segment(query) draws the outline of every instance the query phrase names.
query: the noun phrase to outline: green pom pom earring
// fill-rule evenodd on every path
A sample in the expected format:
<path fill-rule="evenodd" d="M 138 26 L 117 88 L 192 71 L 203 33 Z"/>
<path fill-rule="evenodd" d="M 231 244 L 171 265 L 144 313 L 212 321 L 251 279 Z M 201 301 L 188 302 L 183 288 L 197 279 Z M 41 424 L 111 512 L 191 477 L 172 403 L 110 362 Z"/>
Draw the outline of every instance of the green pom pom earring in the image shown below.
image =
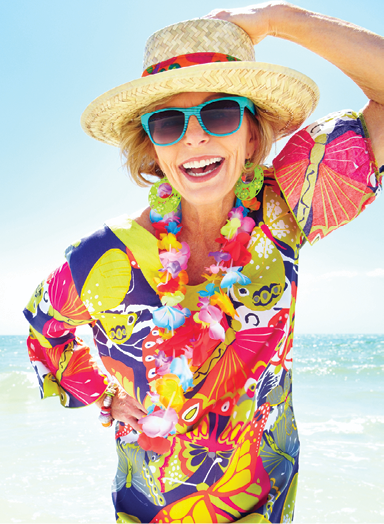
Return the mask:
<path fill-rule="evenodd" d="M 244 180 L 245 176 L 245 173 L 243 173 L 237 182 L 234 189 L 235 195 L 242 201 L 247 201 L 253 199 L 260 191 L 263 185 L 264 181 L 264 175 L 262 166 L 257 165 L 254 169 L 254 175 L 252 180 L 248 182 Z M 245 170 L 249 170 L 253 165 L 248 161 L 244 165 Z"/>
<path fill-rule="evenodd" d="M 180 193 L 173 188 L 166 177 L 165 177 L 153 184 L 150 190 L 148 199 L 151 209 L 155 211 L 162 216 L 177 210 L 181 199 Z"/>

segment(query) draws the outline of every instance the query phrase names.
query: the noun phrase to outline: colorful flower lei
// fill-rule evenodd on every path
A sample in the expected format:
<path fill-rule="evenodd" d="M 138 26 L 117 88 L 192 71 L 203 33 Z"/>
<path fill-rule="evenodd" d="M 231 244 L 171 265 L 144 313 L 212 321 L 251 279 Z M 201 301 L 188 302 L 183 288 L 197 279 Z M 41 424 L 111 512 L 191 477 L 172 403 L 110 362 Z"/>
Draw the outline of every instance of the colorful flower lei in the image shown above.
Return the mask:
<path fill-rule="evenodd" d="M 218 343 L 225 340 L 226 315 L 234 318 L 236 313 L 229 296 L 230 289 L 236 282 L 243 286 L 251 283 L 250 279 L 242 273 L 243 267 L 249 263 L 252 257 L 247 249 L 255 223 L 253 219 L 247 216 L 249 210 L 245 208 L 258 209 L 253 200 L 248 202 L 237 200 L 236 205 L 229 213 L 227 223 L 221 228 L 220 235 L 216 240 L 221 246 L 219 251 L 208 253 L 216 262 L 206 269 L 207 273 L 203 274 L 207 281 L 205 289 L 200 291 L 198 304 L 199 310 L 192 315 L 191 310 L 182 307 L 188 282 L 187 265 L 190 254 L 190 249 L 187 243 L 177 240 L 182 229 L 180 205 L 177 212 L 168 213 L 163 217 L 152 210 L 151 219 L 158 240 L 159 256 L 162 268 L 154 279 L 162 305 L 153 312 L 153 322 L 159 329 L 159 339 L 160 349 L 155 356 L 156 374 L 159 378 L 151 382 L 151 399 L 153 403 L 148 410 L 148 414 L 138 421 L 144 431 L 139 435 L 138 444 L 144 449 L 162 453 L 169 450 L 170 444 L 166 437 L 174 433 L 178 419 L 178 413 L 185 403 L 184 394 L 193 387 L 193 371 L 199 367 Z"/>

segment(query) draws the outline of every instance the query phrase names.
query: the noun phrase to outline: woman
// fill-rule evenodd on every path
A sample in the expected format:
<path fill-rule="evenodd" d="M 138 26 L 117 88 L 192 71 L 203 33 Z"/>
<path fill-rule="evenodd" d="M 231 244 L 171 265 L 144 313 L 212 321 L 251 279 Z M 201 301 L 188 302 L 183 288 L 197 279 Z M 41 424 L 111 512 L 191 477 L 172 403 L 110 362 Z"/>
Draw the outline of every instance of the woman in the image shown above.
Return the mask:
<path fill-rule="evenodd" d="M 100 420 L 107 427 L 116 419 L 116 439 L 119 463 L 112 493 L 118 522 L 276 522 L 292 520 L 297 483 L 299 444 L 291 397 L 292 346 L 299 250 L 307 239 L 311 244 L 357 216 L 376 197 L 381 177 L 378 167 L 384 162 L 384 66 L 384 44 L 382 38 L 349 24 L 288 5 L 271 3 L 238 10 L 213 12 L 204 19 L 185 22 L 156 32 L 147 42 L 143 78 L 111 90 L 94 101 L 83 114 L 82 125 L 88 134 L 107 143 L 121 146 L 133 179 L 140 185 L 157 178 L 150 191 L 150 207 L 135 219 L 120 217 L 67 250 L 67 262 L 40 285 L 24 312 L 31 325 L 28 352 L 38 375 L 42 396 L 60 395 L 62 405 L 73 408 L 95 402 L 101 409 Z M 269 169 L 262 165 L 274 141 L 296 131 L 313 110 L 318 100 L 318 88 L 308 77 L 283 67 L 253 62 L 253 45 L 269 34 L 297 42 L 334 63 L 362 88 L 370 100 L 360 116 L 352 112 L 338 112 L 296 133 Z M 115 380 L 111 384 L 89 356 L 89 349 L 74 334 L 76 325 L 90 324 L 105 368 Z"/>

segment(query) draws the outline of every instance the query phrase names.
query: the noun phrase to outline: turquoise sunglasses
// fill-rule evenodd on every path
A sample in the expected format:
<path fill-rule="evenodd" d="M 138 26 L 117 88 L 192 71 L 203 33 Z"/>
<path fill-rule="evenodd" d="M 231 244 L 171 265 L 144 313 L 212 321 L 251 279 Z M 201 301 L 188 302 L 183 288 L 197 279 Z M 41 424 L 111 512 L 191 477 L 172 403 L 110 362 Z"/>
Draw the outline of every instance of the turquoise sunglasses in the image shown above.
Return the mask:
<path fill-rule="evenodd" d="M 204 131 L 210 135 L 221 137 L 230 135 L 238 131 L 242 124 L 245 107 L 255 116 L 256 112 L 254 104 L 248 99 L 244 97 L 222 97 L 224 98 L 214 99 L 197 106 L 185 108 L 164 108 L 141 116 L 141 122 L 143 127 L 153 144 L 160 146 L 167 146 L 172 145 L 181 140 L 187 129 L 189 120 L 192 115 L 196 116 L 197 120 Z"/>

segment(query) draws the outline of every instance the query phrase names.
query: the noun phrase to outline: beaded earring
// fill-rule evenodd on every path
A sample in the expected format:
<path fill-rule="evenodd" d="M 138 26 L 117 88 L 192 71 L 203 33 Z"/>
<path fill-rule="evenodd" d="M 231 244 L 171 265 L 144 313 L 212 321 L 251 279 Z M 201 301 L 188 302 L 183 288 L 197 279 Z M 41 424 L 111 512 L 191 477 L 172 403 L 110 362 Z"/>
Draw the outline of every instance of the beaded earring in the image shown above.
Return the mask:
<path fill-rule="evenodd" d="M 235 195 L 242 201 L 249 201 L 253 199 L 260 191 L 263 185 L 264 181 L 264 175 L 262 166 L 258 165 L 254 167 L 254 174 L 253 179 L 249 181 L 245 180 L 246 176 L 244 172 L 237 182 L 234 189 Z M 253 165 L 247 160 L 244 167 L 245 170 L 249 170 Z"/>
<path fill-rule="evenodd" d="M 153 210 L 163 217 L 167 214 L 177 210 L 180 203 L 181 197 L 180 193 L 173 188 L 166 177 L 165 177 L 153 184 L 150 190 L 148 198 L 149 204 L 152 210 Z"/>

